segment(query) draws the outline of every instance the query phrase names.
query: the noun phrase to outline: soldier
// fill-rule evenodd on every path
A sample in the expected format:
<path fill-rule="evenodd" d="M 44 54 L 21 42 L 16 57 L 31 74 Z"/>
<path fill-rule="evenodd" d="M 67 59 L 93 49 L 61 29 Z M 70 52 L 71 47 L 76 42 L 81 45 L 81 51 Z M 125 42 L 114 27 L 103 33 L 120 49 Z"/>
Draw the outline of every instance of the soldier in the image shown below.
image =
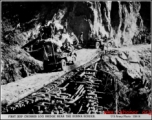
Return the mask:
<path fill-rule="evenodd" d="M 1 79 L 5 79 L 6 80 L 6 84 L 7 83 L 11 82 L 9 80 L 9 74 L 8 76 L 9 72 L 9 64 L 5 64 L 4 69 L 1 73 L 2 75 Z"/>
<path fill-rule="evenodd" d="M 67 27 L 68 25 L 67 18 L 64 25 L 64 30 L 67 31 Z"/>
<path fill-rule="evenodd" d="M 22 77 L 26 77 L 30 75 L 28 73 L 26 67 L 22 62 L 21 69 L 22 70 L 20 70 L 22 74 Z"/>
<path fill-rule="evenodd" d="M 15 81 L 14 72 L 15 72 L 15 68 L 13 64 L 9 64 L 8 66 L 9 66 L 8 70 L 9 68 L 9 73 L 12 78 L 13 82 Z"/>
<path fill-rule="evenodd" d="M 123 35 L 120 39 L 121 41 L 121 45 L 125 44 L 124 43 L 124 40 Z"/>
<path fill-rule="evenodd" d="M 62 50 L 66 52 L 72 52 L 74 49 L 72 45 L 71 46 L 70 42 L 68 42 L 67 38 L 63 44 L 62 49 Z"/>
<path fill-rule="evenodd" d="M 105 46 L 104 42 L 102 38 L 100 38 L 101 44 L 101 50 L 104 51 L 105 50 Z"/>
<path fill-rule="evenodd" d="M 83 33 L 82 31 L 79 38 L 81 44 L 82 46 L 84 41 L 83 37 Z"/>
<path fill-rule="evenodd" d="M 79 44 L 79 40 L 78 39 L 74 34 L 73 31 L 70 36 L 73 41 L 72 41 L 74 46 L 77 46 Z"/>
<path fill-rule="evenodd" d="M 44 35 L 44 27 L 42 25 L 39 30 L 40 32 L 41 33 L 37 36 L 41 39 L 42 39 Z"/>
<path fill-rule="evenodd" d="M 48 26 L 50 26 L 50 34 L 51 34 L 50 36 L 52 39 L 55 33 L 53 25 L 53 23 L 52 23 Z"/>
<path fill-rule="evenodd" d="M 92 38 L 92 33 L 93 32 L 89 31 L 88 38 L 88 40 L 91 40 Z"/>

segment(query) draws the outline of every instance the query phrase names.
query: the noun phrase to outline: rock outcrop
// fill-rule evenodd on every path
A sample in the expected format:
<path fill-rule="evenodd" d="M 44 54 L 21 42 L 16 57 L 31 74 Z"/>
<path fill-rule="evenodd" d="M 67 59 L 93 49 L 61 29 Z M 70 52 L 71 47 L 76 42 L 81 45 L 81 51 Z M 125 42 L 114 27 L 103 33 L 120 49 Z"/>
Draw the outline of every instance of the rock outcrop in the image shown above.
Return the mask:
<path fill-rule="evenodd" d="M 108 71 L 110 71 L 112 72 L 121 79 L 124 80 L 131 80 L 132 82 L 139 79 L 143 80 L 143 84 L 145 82 L 149 84 L 150 86 L 151 80 L 151 46 L 149 45 L 141 45 L 137 46 L 133 46 L 128 48 L 129 47 L 118 48 L 109 50 L 105 56 L 102 56 L 102 60 L 104 63 L 102 64 L 102 68 Z M 120 73 L 119 74 L 119 75 L 116 74 Z"/>
<path fill-rule="evenodd" d="M 138 36 L 140 32 L 143 32 L 145 27 L 144 26 L 143 18 L 140 14 L 141 10 L 141 6 L 142 2 L 141 3 L 135 2 L 85 2 L 81 3 L 74 3 L 73 8 L 73 9 L 69 14 L 69 28 L 70 28 L 74 31 L 76 35 L 78 35 L 82 32 L 84 33 L 84 37 L 86 41 L 87 39 L 88 31 L 90 30 L 94 32 L 94 34 L 99 35 L 106 36 L 109 38 L 113 38 L 114 40 L 115 46 L 125 45 L 132 45 L 134 37 Z"/>
<path fill-rule="evenodd" d="M 61 26 L 64 26 L 66 20 L 68 24 L 68 30 L 69 32 L 74 31 L 78 38 L 81 32 L 84 32 L 84 39 L 87 40 L 88 36 L 88 31 L 90 30 L 94 32 L 94 34 L 99 35 L 106 36 L 109 38 L 113 38 L 114 40 L 115 46 L 126 45 L 131 45 L 134 43 L 134 39 L 137 37 L 139 38 L 139 42 L 145 34 L 148 34 L 144 32 L 150 31 L 150 3 L 148 2 L 128 2 L 104 1 L 100 2 L 94 1 L 86 1 L 84 2 L 50 2 L 41 4 L 37 3 L 29 3 L 31 6 L 28 7 L 28 3 L 27 3 L 23 5 L 18 5 L 18 9 L 20 9 L 24 12 L 26 12 L 21 9 L 21 6 L 24 6 L 24 9 L 27 9 L 27 11 L 30 11 L 30 9 L 33 11 L 30 15 L 30 18 L 27 18 L 28 22 L 26 21 L 25 23 L 21 23 L 21 27 L 27 27 L 32 26 L 37 28 L 37 26 L 46 24 L 51 21 L 61 24 Z M 29 8 L 33 5 L 38 6 L 34 9 L 35 8 Z M 30 35 L 24 35 L 29 39 Z M 39 33 L 34 32 L 34 33 L 30 32 L 34 35 Z M 33 15 L 33 19 L 30 19 L 32 16 Z M 39 6 L 41 9 L 38 10 Z M 17 9 L 17 5 L 16 3 L 16 7 Z M 149 39 L 151 38 L 147 38 L 145 39 Z M 29 13 L 24 13 L 27 14 Z M 21 20 L 20 16 L 19 17 Z"/>
<path fill-rule="evenodd" d="M 138 110 L 142 109 L 143 110 L 150 110 L 151 106 L 152 93 L 151 92 L 151 45 L 139 45 L 137 46 L 127 47 L 112 49 L 111 51 L 107 51 L 107 53 L 111 53 L 102 56 L 101 60 L 98 65 L 98 71 L 103 70 L 103 69 L 107 71 L 112 73 L 117 79 L 118 77 L 118 92 L 119 100 L 118 98 L 119 104 L 119 109 L 122 110 L 126 109 Z"/>
<path fill-rule="evenodd" d="M 83 2 L 65 2 L 67 3 L 61 2 L 57 4 L 55 9 L 52 5 L 52 10 L 51 12 L 49 7 L 47 6 L 49 5 L 43 4 L 41 12 L 37 17 L 37 21 L 41 21 L 38 19 L 42 19 L 42 17 L 45 17 L 43 24 L 47 24 L 51 21 L 55 21 L 54 22 L 63 26 L 65 25 L 65 21 L 67 21 L 67 24 L 68 32 L 74 32 L 79 38 L 80 33 L 83 32 L 84 34 L 84 40 L 88 40 L 88 31 L 92 31 L 96 36 L 100 35 L 103 37 L 112 38 L 114 41 L 114 47 L 118 47 L 122 45 L 126 46 L 131 45 L 135 43 L 135 39 L 137 38 L 137 41 L 144 41 L 140 39 L 149 39 L 150 41 L 150 38 L 145 38 L 145 33 L 147 37 L 148 36 L 146 32 L 151 29 L 150 28 L 150 7 L 148 2 L 126 2 L 106 1 L 102 2 L 92 1 L 87 1 Z M 148 15 L 144 15 L 145 11 Z M 146 6 L 147 10 L 143 8 Z M 55 12 L 53 14 L 52 11 L 53 11 Z"/>

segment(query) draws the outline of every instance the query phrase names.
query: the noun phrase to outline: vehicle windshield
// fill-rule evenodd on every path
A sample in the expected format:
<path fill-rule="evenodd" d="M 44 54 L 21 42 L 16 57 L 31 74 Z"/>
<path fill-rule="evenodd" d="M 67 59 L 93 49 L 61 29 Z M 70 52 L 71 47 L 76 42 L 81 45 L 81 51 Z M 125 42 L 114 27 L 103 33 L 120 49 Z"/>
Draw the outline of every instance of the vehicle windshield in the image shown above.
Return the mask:
<path fill-rule="evenodd" d="M 46 45 L 45 43 L 45 47 L 47 54 L 48 52 L 48 55 L 52 56 L 53 54 L 57 52 L 57 45 L 51 43 L 47 43 Z"/>

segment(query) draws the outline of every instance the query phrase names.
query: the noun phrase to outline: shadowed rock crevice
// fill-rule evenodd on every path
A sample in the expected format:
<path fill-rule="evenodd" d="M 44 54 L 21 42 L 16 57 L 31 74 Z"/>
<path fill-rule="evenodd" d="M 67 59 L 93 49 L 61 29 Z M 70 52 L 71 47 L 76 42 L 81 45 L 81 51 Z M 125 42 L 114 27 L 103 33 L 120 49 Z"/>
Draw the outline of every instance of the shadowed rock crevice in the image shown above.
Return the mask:
<path fill-rule="evenodd" d="M 119 6 L 118 2 L 112 2 L 111 15 L 111 24 L 114 30 L 114 32 L 115 30 L 117 34 L 118 27 L 120 23 L 119 12 Z"/>

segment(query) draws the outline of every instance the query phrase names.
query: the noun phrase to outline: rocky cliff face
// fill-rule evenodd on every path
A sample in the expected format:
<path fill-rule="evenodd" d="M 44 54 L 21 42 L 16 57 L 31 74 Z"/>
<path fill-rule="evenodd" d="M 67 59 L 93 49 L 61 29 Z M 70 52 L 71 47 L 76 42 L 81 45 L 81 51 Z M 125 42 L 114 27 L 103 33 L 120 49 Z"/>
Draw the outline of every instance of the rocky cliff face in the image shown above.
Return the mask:
<path fill-rule="evenodd" d="M 91 29 L 96 36 L 101 35 L 102 37 L 107 36 L 108 38 L 112 38 L 114 42 L 113 46 L 118 47 L 122 45 L 131 45 L 137 43 L 141 43 L 146 42 L 150 43 L 151 40 L 150 35 L 150 2 L 112 2 L 114 1 L 109 2 L 103 1 L 105 2 L 92 2 L 87 1 L 83 2 L 24 2 L 26 3 L 18 2 L 8 2 L 2 3 L 2 53 L 3 51 L 2 58 L 3 70 L 9 74 L 6 66 L 11 60 L 16 62 L 10 62 L 10 64 L 14 64 L 15 68 L 20 65 L 20 61 L 27 60 L 22 63 L 27 65 L 28 71 L 30 71 L 28 65 L 25 63 L 32 60 L 28 60 L 30 54 L 20 48 L 24 45 L 30 40 L 35 39 L 39 33 L 39 27 L 49 23 L 49 22 L 54 21 L 58 27 L 63 27 L 67 19 L 67 28 L 69 33 L 74 32 L 78 38 L 80 33 L 84 31 L 84 40 L 88 41 L 88 33 Z M 42 67 L 42 61 L 40 65 L 34 58 L 30 58 L 38 64 L 39 68 Z M 31 63 L 35 69 L 36 64 Z M 22 60 L 20 56 L 25 56 L 26 59 L 22 58 Z M 10 74 L 10 78 L 5 78 L 8 79 L 8 83 L 11 78 Z M 19 79 L 22 77 L 19 75 Z"/>
<path fill-rule="evenodd" d="M 75 3 L 73 9 L 70 13 L 70 17 L 69 26 L 70 28 L 74 28 L 73 31 L 79 36 L 80 32 L 84 32 L 85 39 L 87 40 L 87 35 L 89 30 L 91 30 L 97 35 L 101 34 L 102 36 L 106 36 L 114 39 L 115 45 L 115 46 L 126 45 L 132 45 L 133 43 L 133 38 L 139 35 L 139 33 L 144 31 L 145 26 L 144 25 L 143 19 L 141 15 L 141 5 L 143 3 L 131 2 L 85 2 L 81 3 Z"/>
<path fill-rule="evenodd" d="M 16 22 L 21 23 L 22 28 L 26 28 L 35 27 L 46 24 L 50 21 L 54 21 L 59 23 L 64 26 L 66 19 L 68 23 L 68 30 L 69 32 L 73 31 L 78 37 L 81 32 L 84 32 L 84 37 L 86 41 L 88 37 L 88 31 L 90 30 L 94 32 L 94 34 L 99 35 L 106 36 L 110 38 L 114 39 L 115 46 L 128 45 L 134 44 L 134 39 L 136 38 L 140 38 L 136 40 L 138 41 L 142 41 L 140 40 L 143 36 L 143 39 L 149 39 L 150 41 L 150 38 L 144 38 L 146 34 L 147 37 L 148 35 L 149 34 L 145 32 L 150 32 L 150 2 L 132 2 L 108 1 L 96 2 L 90 1 L 87 1 L 83 2 L 45 2 L 41 4 L 39 3 L 28 3 L 20 4 L 22 3 L 12 4 L 9 8 L 13 8 L 13 5 L 17 5 L 15 6 L 19 11 L 23 12 L 18 14 L 13 16 L 17 16 L 15 20 Z M 10 13 L 12 16 L 16 11 Z M 28 34 L 27 38 L 31 37 Z M 8 16 L 4 14 L 6 18 Z M 34 4 L 35 8 L 32 7 Z M 25 33 L 28 30 L 26 29 Z M 12 9 L 10 10 L 13 11 Z"/>
<path fill-rule="evenodd" d="M 84 2 L 70 2 L 48 3 L 43 3 L 40 10 L 38 11 L 40 12 L 33 21 L 37 21 L 36 24 L 41 23 L 42 25 L 49 22 L 50 21 L 54 20 L 64 26 L 66 19 L 68 23 L 68 30 L 69 32 L 73 31 L 78 37 L 82 31 L 83 33 L 84 31 L 84 39 L 87 40 L 88 36 L 88 32 L 89 30 L 93 31 L 94 34 L 99 35 L 105 36 L 114 40 L 114 43 L 116 47 L 123 45 L 131 45 L 135 43 L 134 39 L 137 38 L 141 39 L 141 38 L 145 39 L 145 33 L 147 37 L 148 36 L 146 32 L 150 30 L 150 3 L 148 2 L 122 2 L 118 1 L 118 2 L 114 1 L 96 2 L 90 2 L 88 1 Z M 141 41 L 139 40 L 137 39 L 137 41 Z M 144 8 L 146 7 L 147 9 Z"/>

